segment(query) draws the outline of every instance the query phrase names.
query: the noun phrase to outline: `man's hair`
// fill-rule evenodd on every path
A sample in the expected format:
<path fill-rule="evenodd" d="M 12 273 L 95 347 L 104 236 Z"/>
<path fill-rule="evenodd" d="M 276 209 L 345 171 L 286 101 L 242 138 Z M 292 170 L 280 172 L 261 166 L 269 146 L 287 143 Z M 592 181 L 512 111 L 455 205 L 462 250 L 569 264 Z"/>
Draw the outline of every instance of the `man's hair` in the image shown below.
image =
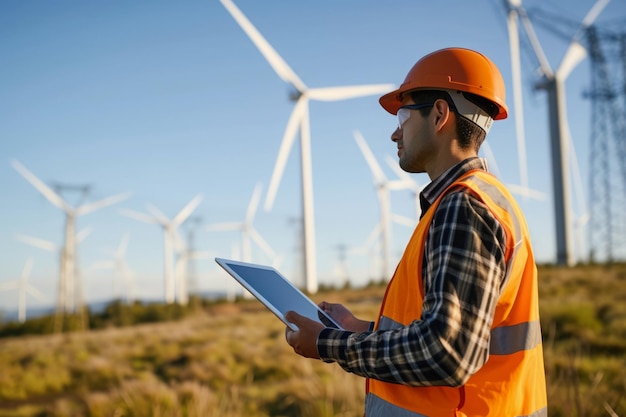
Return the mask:
<path fill-rule="evenodd" d="M 451 110 L 455 112 L 456 116 L 456 131 L 458 138 L 459 146 L 463 149 L 473 148 L 477 153 L 486 136 L 486 132 L 476 124 L 459 114 L 450 96 L 446 91 L 436 90 L 417 90 L 410 93 L 413 100 L 416 104 L 429 103 L 433 103 L 439 99 L 445 100 L 448 104 Z M 466 99 L 479 107 L 489 114 L 493 118 L 498 113 L 498 109 L 496 105 L 490 101 L 480 96 L 473 94 L 464 92 L 463 95 Z M 425 117 L 432 111 L 431 107 L 421 109 L 417 110 Z"/>

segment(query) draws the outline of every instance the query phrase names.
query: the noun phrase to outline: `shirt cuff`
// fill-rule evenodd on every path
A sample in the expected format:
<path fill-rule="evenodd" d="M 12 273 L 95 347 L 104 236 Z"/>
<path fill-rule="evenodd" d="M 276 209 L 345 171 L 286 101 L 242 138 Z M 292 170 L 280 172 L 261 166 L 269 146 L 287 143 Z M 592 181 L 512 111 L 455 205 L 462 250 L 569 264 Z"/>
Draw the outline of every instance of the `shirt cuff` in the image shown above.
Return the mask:
<path fill-rule="evenodd" d="M 348 338 L 354 333 L 352 332 L 328 328 L 324 328 L 318 336 L 317 343 L 317 349 L 321 360 L 327 363 L 346 360 L 346 350 L 348 342 Z"/>

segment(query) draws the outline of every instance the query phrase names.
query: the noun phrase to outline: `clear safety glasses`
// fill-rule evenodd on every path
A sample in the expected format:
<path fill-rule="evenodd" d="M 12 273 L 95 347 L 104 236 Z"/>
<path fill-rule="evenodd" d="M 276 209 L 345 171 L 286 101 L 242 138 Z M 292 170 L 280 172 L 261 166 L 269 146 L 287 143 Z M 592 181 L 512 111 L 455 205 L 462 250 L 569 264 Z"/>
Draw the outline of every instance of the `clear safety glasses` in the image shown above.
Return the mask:
<path fill-rule="evenodd" d="M 433 103 L 424 103 L 422 104 L 417 104 L 405 105 L 400 107 L 397 112 L 398 124 L 398 128 L 401 128 L 403 124 L 407 121 L 410 116 L 410 110 L 416 110 L 432 106 L 435 104 Z"/>

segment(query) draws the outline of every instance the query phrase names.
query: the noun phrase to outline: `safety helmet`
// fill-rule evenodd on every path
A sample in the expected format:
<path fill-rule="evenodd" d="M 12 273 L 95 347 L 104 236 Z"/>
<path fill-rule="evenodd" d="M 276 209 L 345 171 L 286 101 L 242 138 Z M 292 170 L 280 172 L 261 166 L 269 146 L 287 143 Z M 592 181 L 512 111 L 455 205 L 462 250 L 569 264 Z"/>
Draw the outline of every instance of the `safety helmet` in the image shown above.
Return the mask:
<path fill-rule="evenodd" d="M 508 111 L 505 101 L 505 87 L 503 79 L 496 65 L 485 56 L 473 50 L 461 48 L 446 48 L 431 53 L 423 57 L 411 68 L 404 81 L 399 88 L 382 96 L 379 100 L 382 107 L 390 113 L 395 115 L 402 104 L 402 95 L 407 92 L 415 90 L 444 90 L 448 91 L 457 106 L 460 113 L 472 120 L 473 116 L 464 114 L 461 107 L 467 107 L 467 100 L 462 99 L 462 92 L 471 93 L 487 99 L 497 106 L 498 112 L 493 119 L 506 119 Z M 488 116 L 490 120 L 484 127 L 487 131 L 491 124 L 491 117 Z M 484 118 L 484 115 L 476 115 L 473 119 Z"/>

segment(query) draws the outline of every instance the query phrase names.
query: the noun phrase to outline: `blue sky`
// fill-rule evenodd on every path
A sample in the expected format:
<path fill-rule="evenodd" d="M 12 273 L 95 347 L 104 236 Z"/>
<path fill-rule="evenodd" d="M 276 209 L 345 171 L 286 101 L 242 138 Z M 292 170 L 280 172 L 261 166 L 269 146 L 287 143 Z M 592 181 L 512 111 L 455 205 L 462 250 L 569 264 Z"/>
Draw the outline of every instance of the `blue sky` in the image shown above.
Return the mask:
<path fill-rule="evenodd" d="M 160 1 L 98 2 L 0 2 L 0 187 L 3 197 L 0 222 L 0 283 L 16 280 L 30 256 L 35 260 L 29 282 L 49 297 L 45 303 L 29 297 L 29 305 L 54 304 L 58 278 L 58 255 L 28 246 L 14 237 L 21 233 L 62 244 L 64 216 L 13 168 L 10 161 L 17 160 L 44 182 L 91 186 L 86 202 L 125 192 L 133 192 L 127 201 L 78 217 L 78 230 L 91 226 L 91 233 L 78 248 L 86 298 L 89 302 L 114 296 L 113 272 L 92 268 L 97 262 L 109 259 L 126 232 L 130 237 L 125 259 L 134 275 L 138 298 L 163 299 L 162 233 L 159 227 L 121 216 L 120 208 L 144 212 L 150 202 L 171 218 L 198 193 L 204 200 L 194 213 L 203 224 L 242 221 L 255 184 L 262 183 L 264 198 L 292 104 L 288 98 L 289 90 L 218 0 L 176 2 Z M 388 83 L 399 84 L 418 57 L 441 47 L 458 46 L 480 50 L 499 66 L 507 84 L 509 106 L 512 110 L 511 71 L 503 3 L 497 0 L 420 2 L 416 1 L 268 2 L 239 0 L 235 3 L 309 87 Z M 378 207 L 371 173 L 352 135 L 358 128 L 390 178 L 395 175 L 382 161 L 396 149 L 389 138 L 397 120 L 379 107 L 377 95 L 339 102 L 310 102 L 310 112 L 319 282 L 336 282 L 337 245 L 362 246 L 378 220 Z M 264 211 L 261 203 L 254 226 L 282 258 L 281 271 L 297 280 L 297 230 L 292 219 L 300 216 L 299 164 L 297 148 L 293 148 L 272 211 Z M 531 188 L 552 196 L 546 94 L 534 90 L 536 62 L 526 42 L 522 55 L 529 180 Z M 581 97 L 589 82 L 588 61 L 584 61 L 572 73 L 566 85 L 570 124 L 584 182 L 588 176 L 589 102 Z M 519 199 L 528 221 L 538 262 L 551 262 L 555 257 L 552 200 L 540 201 Z M 520 183 L 513 117 L 494 124 L 488 141 L 497 163 L 497 173 L 505 183 Z M 201 226 L 195 232 L 196 249 L 227 257 L 240 236 L 234 232 L 209 232 Z M 528 10 L 544 9 L 579 22 L 594 2 L 581 0 L 546 2 L 528 0 L 524 4 Z M 229 280 L 210 258 L 195 261 L 198 290 L 221 289 Z M 534 26 L 551 65 L 557 67 L 569 43 L 538 25 Z M 368 257 L 348 256 L 349 273 L 356 285 L 370 281 Z M 392 212 L 411 217 L 415 210 L 408 190 L 392 194 Z M 400 225 L 394 228 L 394 255 L 399 256 L 411 230 Z M 612 0 L 598 20 L 624 14 L 623 2 Z M 17 304 L 15 291 L 0 292 L 0 309 L 14 309 Z M 72 206 L 82 202 L 80 194 L 68 191 L 61 194 Z M 254 246 L 254 261 L 268 262 Z M 414 179 L 423 186 L 429 179 L 420 173 Z"/>

